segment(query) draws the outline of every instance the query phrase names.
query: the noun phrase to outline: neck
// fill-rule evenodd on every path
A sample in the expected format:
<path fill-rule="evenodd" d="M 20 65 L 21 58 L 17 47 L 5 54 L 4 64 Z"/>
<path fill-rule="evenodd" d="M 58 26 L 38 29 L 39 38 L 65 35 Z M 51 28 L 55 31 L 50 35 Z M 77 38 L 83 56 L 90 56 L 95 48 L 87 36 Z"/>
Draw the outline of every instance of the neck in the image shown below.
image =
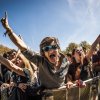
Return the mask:
<path fill-rule="evenodd" d="M 60 68 L 62 60 L 60 57 L 54 65 L 54 68 L 57 70 Z"/>

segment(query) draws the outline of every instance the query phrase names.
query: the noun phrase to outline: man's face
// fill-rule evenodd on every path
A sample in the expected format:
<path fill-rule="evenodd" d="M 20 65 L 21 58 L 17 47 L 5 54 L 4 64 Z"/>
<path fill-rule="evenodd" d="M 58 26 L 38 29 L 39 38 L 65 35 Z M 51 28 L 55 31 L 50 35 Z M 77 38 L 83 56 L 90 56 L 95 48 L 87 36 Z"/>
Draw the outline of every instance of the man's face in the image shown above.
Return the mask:
<path fill-rule="evenodd" d="M 43 46 L 43 51 L 45 56 L 48 60 L 49 62 L 53 64 L 57 64 L 59 60 L 59 50 L 57 45 L 53 42 L 49 45 L 44 47 Z"/>

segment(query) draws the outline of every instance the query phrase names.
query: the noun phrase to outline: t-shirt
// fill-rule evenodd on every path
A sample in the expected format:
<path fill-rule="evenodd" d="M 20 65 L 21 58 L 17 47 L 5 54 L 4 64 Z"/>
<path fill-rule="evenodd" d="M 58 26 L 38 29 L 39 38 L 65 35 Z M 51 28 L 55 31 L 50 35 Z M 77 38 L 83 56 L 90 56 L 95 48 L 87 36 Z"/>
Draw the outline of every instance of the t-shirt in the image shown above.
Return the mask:
<path fill-rule="evenodd" d="M 67 73 L 69 65 L 68 64 L 65 59 L 65 56 L 61 54 L 60 55 L 63 59 L 60 67 L 59 70 L 56 71 L 54 68 L 54 67 L 51 63 L 50 64 L 48 60 L 40 55 L 35 53 L 36 52 L 32 52 L 32 51 L 28 49 L 29 50 L 27 50 L 23 52 L 24 56 L 26 56 L 26 58 L 27 58 L 35 64 L 37 65 L 38 69 L 38 75 L 40 83 L 42 86 L 48 89 L 55 88 L 57 88 L 64 85 L 65 83 L 64 84 L 65 80 L 65 77 Z"/>
<path fill-rule="evenodd" d="M 81 63 L 72 63 L 69 65 L 68 74 L 69 75 L 70 75 L 72 79 L 70 80 L 74 81 L 77 80 L 75 76 L 76 72 L 79 67 L 80 70 L 80 76 L 78 78 L 82 80 L 84 80 L 88 79 L 89 75 L 88 77 L 89 73 L 88 70 L 89 72 L 89 67 L 88 66 L 89 62 L 88 62 L 87 58 L 84 58 L 82 66 Z"/>
<path fill-rule="evenodd" d="M 11 78 L 12 76 L 12 81 L 18 84 L 19 83 L 26 83 L 30 82 L 31 78 L 30 77 L 30 73 L 28 69 L 25 68 L 23 69 L 25 76 L 23 76 L 19 75 L 14 72 L 13 71 Z"/>

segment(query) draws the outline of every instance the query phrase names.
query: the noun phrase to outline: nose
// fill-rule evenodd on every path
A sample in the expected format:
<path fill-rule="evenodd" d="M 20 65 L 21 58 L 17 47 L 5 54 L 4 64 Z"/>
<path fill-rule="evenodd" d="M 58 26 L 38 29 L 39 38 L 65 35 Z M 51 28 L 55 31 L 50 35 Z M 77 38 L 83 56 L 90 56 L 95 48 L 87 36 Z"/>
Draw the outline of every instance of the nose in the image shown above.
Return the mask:
<path fill-rule="evenodd" d="M 49 53 L 53 53 L 57 51 L 53 49 L 51 49 L 50 48 Z"/>

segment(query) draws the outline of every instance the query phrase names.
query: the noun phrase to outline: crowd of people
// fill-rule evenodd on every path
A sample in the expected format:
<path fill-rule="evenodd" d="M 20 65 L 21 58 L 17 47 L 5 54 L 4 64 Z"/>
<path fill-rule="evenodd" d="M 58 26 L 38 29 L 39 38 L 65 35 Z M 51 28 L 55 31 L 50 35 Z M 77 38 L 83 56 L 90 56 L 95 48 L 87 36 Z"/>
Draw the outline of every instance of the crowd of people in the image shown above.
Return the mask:
<path fill-rule="evenodd" d="M 100 48 L 96 49 L 96 48 L 99 43 L 100 46 L 100 35 L 98 36 L 91 46 L 90 50 L 88 52 L 84 52 L 84 50 L 80 47 L 75 48 L 73 49 L 71 54 L 66 54 L 66 55 L 61 52 L 61 50 L 58 39 L 54 37 L 46 37 L 41 41 L 40 46 L 40 53 L 37 53 L 29 48 L 20 37 L 15 34 L 12 29 L 9 25 L 8 20 L 6 15 L 5 13 L 5 18 L 2 18 L 1 21 L 2 25 L 5 29 L 8 36 L 11 40 L 18 48 L 18 50 L 12 50 L 8 52 L 3 54 L 3 56 L 0 55 L 1 70 L 0 79 L 1 98 L 3 98 L 0 100 L 35 100 L 33 99 L 41 100 L 41 99 L 43 95 L 43 90 L 48 89 L 53 89 L 58 88 L 62 86 L 66 86 L 66 88 L 70 88 L 73 87 L 74 82 L 77 86 L 82 87 L 83 87 L 87 84 L 83 84 L 83 82 L 79 82 L 79 80 L 83 81 L 88 79 L 94 76 L 94 75 L 98 75 L 98 73 L 100 70 Z M 3 87 L 6 87 L 7 93 L 7 94 L 4 98 L 2 91 L 3 91 Z M 89 63 L 92 62 L 92 65 Z"/>

